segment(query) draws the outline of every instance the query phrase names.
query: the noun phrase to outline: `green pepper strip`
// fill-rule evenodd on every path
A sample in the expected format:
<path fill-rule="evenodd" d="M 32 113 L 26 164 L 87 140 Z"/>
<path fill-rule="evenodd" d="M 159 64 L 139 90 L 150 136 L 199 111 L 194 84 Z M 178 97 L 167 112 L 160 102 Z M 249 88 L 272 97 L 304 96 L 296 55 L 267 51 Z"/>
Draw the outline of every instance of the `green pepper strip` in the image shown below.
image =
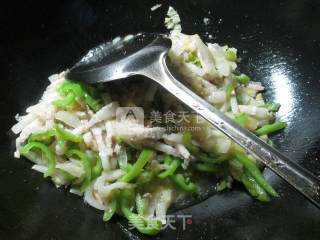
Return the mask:
<path fill-rule="evenodd" d="M 236 159 L 234 158 L 232 159 L 228 162 L 229 166 L 229 171 L 232 177 L 238 181 L 241 181 L 241 178 L 243 174 L 243 165 Z"/>
<path fill-rule="evenodd" d="M 117 208 L 117 200 L 115 196 L 114 195 L 111 201 L 106 208 L 104 212 L 103 219 L 103 221 L 107 221 L 106 222 L 110 220 L 115 213 Z"/>
<path fill-rule="evenodd" d="M 71 149 L 65 154 L 69 157 L 74 156 L 74 155 L 81 160 L 81 162 L 85 171 L 85 178 L 81 184 L 80 189 L 81 192 L 84 192 L 89 185 L 91 181 L 92 177 L 92 169 L 91 162 L 87 155 L 84 153 L 80 151 L 75 149 Z"/>
<path fill-rule="evenodd" d="M 167 177 L 173 175 L 176 170 L 178 169 L 181 164 L 181 160 L 177 158 L 174 158 L 171 162 L 167 164 L 167 169 L 159 174 L 158 175 L 159 178 L 163 178 L 162 179 Z M 170 157 L 168 154 L 166 157 L 168 156 Z"/>
<path fill-rule="evenodd" d="M 70 92 L 74 93 L 76 97 L 82 97 L 84 94 L 82 87 L 78 84 L 70 81 L 68 80 L 67 80 L 63 82 L 61 86 L 60 85 L 58 92 L 59 90 L 60 95 L 65 96 Z"/>
<path fill-rule="evenodd" d="M 221 154 L 217 156 L 208 156 L 207 154 L 203 153 L 199 153 L 197 156 L 198 159 L 206 163 L 218 164 L 224 162 L 230 158 L 230 155 L 226 154 Z"/>
<path fill-rule="evenodd" d="M 89 94 L 85 93 L 84 96 L 85 103 L 95 112 L 96 112 L 102 108 L 101 99 L 97 100 L 90 96 Z"/>
<path fill-rule="evenodd" d="M 277 103 L 274 103 L 270 104 L 266 104 L 267 109 L 272 112 L 276 112 L 279 111 L 279 110 L 281 106 L 281 104 Z"/>
<path fill-rule="evenodd" d="M 52 129 L 47 131 L 34 134 L 33 134 L 28 138 L 28 142 L 39 141 L 44 142 L 42 141 L 46 141 L 50 139 L 56 135 L 56 132 L 54 128 Z"/>
<path fill-rule="evenodd" d="M 91 96 L 96 99 L 96 98 L 100 98 L 100 94 L 101 95 L 99 90 L 95 87 L 94 87 L 91 85 L 86 84 L 82 83 L 80 83 L 81 87 L 85 93 L 87 93 Z"/>
<path fill-rule="evenodd" d="M 58 125 L 56 124 L 54 128 L 45 132 L 44 132 L 33 134 L 29 137 L 28 141 L 44 141 L 48 140 L 52 137 L 56 137 L 57 140 L 69 141 L 78 143 L 82 142 L 83 139 L 81 135 L 79 136 L 73 134 L 65 130 Z"/>
<path fill-rule="evenodd" d="M 94 167 L 92 167 L 92 179 L 94 179 L 101 175 L 101 173 L 103 169 L 101 159 L 97 153 L 96 156 L 96 163 Z"/>
<path fill-rule="evenodd" d="M 140 154 L 137 161 L 134 164 L 130 169 L 119 181 L 125 182 L 129 182 L 135 178 L 141 173 L 143 168 L 152 158 L 154 154 L 154 151 L 148 149 L 144 149 Z"/>
<path fill-rule="evenodd" d="M 198 147 L 193 145 L 192 142 L 192 136 L 190 132 L 184 132 L 183 134 L 182 141 L 183 145 L 194 155 L 195 155 L 201 150 Z"/>
<path fill-rule="evenodd" d="M 244 113 L 241 114 L 235 117 L 235 119 L 234 119 L 236 123 L 240 125 L 241 127 L 245 127 L 247 124 L 249 120 L 248 115 Z"/>
<path fill-rule="evenodd" d="M 195 65 L 201 68 L 202 66 L 200 61 L 196 54 L 197 53 L 191 52 L 190 52 L 187 57 L 187 61 L 190 62 Z"/>
<path fill-rule="evenodd" d="M 21 154 L 26 156 L 29 152 L 29 151 L 34 149 L 38 149 L 43 153 L 46 158 L 48 162 L 48 170 L 44 173 L 44 177 L 52 176 L 53 175 L 55 171 L 55 167 L 56 163 L 55 156 L 53 152 L 49 147 L 42 143 L 33 141 L 35 142 L 30 142 L 28 143 L 20 150 Z"/>
<path fill-rule="evenodd" d="M 245 85 L 247 85 L 250 81 L 251 80 L 250 77 L 245 74 L 241 74 L 237 76 L 235 76 L 235 77 L 238 83 Z"/>
<path fill-rule="evenodd" d="M 178 187 L 187 192 L 193 193 L 198 191 L 199 190 L 197 185 L 191 182 L 187 183 L 186 179 L 185 178 L 182 174 L 179 174 L 175 175 L 171 175 L 170 178 Z"/>
<path fill-rule="evenodd" d="M 226 96 L 228 100 L 230 99 L 233 89 L 234 91 L 234 87 L 233 83 L 229 83 L 226 87 Z"/>
<path fill-rule="evenodd" d="M 160 232 L 162 224 L 160 220 L 152 219 L 148 219 L 138 214 L 134 213 L 130 210 L 133 206 L 132 202 L 134 201 L 134 193 L 132 190 L 126 189 L 121 191 L 121 196 L 120 200 L 121 204 L 120 203 L 122 213 L 128 220 L 131 223 L 136 227 L 138 231 L 144 234 L 149 235 L 155 235 Z"/>
<path fill-rule="evenodd" d="M 229 49 L 227 50 L 226 50 L 225 54 L 225 58 L 230 61 L 235 62 L 237 59 L 237 55 L 235 51 Z"/>
<path fill-rule="evenodd" d="M 260 185 L 264 190 L 272 196 L 277 197 L 279 197 L 278 193 L 274 190 L 272 186 L 265 180 L 262 174 L 256 164 L 250 159 L 242 152 L 238 150 L 235 150 L 235 155 L 238 161 L 242 163 L 244 167 Z"/>
<path fill-rule="evenodd" d="M 58 90 L 61 96 L 65 97 L 65 99 L 55 101 L 53 103 L 56 107 L 67 108 L 71 107 L 75 102 L 76 100 L 76 98 L 81 98 L 79 97 L 83 96 L 83 92 L 81 88 L 78 84 L 73 83 L 67 80 L 61 84 L 61 85 Z"/>
<path fill-rule="evenodd" d="M 280 130 L 286 127 L 287 125 L 287 123 L 285 122 L 276 122 L 276 123 L 265 125 L 260 128 L 256 130 L 256 134 L 259 136 L 264 135 L 275 132 L 276 131 Z"/>
<path fill-rule="evenodd" d="M 245 171 L 245 173 L 243 173 L 241 177 L 241 181 L 250 194 L 254 197 L 261 201 L 265 202 L 269 202 L 270 200 L 270 198 L 267 193 L 251 175 L 248 171 Z"/>
<path fill-rule="evenodd" d="M 78 143 L 82 141 L 83 139 L 81 135 L 79 136 L 73 134 L 65 130 L 58 125 L 56 125 L 55 128 L 56 132 L 56 136 L 58 140 L 62 140 Z"/>
<path fill-rule="evenodd" d="M 81 85 L 67 80 L 59 87 L 59 92 L 61 96 L 65 96 L 66 98 L 62 100 L 58 100 L 53 103 L 58 107 L 67 107 L 73 104 L 76 98 L 78 98 L 78 99 L 83 97 L 86 104 L 95 112 L 96 112 L 102 108 L 101 99 L 96 99 L 89 94 L 88 92 L 92 93 L 92 94 L 97 96 L 98 95 L 96 91 L 95 91 L 93 87 L 82 84 Z M 72 98 L 68 96 L 72 94 L 73 96 L 73 100 Z M 70 102 L 66 101 L 69 100 Z"/>
<path fill-rule="evenodd" d="M 75 100 L 76 97 L 74 93 L 70 92 L 71 93 L 68 93 L 64 99 L 60 99 L 53 101 L 53 105 L 59 108 L 68 108 L 72 106 L 74 104 Z"/>

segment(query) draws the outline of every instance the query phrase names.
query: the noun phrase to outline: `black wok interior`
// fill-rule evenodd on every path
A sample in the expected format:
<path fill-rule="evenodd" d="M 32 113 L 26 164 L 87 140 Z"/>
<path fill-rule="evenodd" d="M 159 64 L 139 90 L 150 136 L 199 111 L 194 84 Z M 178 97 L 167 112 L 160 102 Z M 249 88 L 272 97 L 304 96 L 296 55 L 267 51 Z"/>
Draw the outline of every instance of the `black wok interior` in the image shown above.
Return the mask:
<path fill-rule="evenodd" d="M 149 239 L 134 231 L 128 231 L 126 221 L 118 217 L 107 223 L 102 222 L 102 213 L 84 204 L 82 199 L 62 188 L 56 189 L 53 184 L 31 169 L 31 164 L 24 159 L 13 159 L 14 137 L 9 130 L 15 121 L 14 117 L 16 113 L 23 113 L 26 106 L 36 103 L 48 83 L 47 76 L 70 67 L 89 49 L 100 43 L 121 35 L 140 32 L 166 32 L 163 21 L 169 5 L 175 6 L 181 17 L 183 31 L 190 34 L 197 33 L 207 41 L 212 41 L 237 47 L 242 60 L 239 66 L 241 70 L 264 84 L 267 88 L 266 96 L 268 100 L 281 103 L 282 107 L 278 115 L 279 119 L 288 121 L 288 127 L 280 134 L 272 137 L 278 149 L 307 168 L 316 175 L 320 177 L 320 107 L 320 2 L 316 0 L 276 0 L 268 1 L 206 0 L 156 1 L 146 0 L 116 1 L 63 0 L 57 1 L 3 1 L 0 8 L 1 28 L 0 48 L 1 60 L 1 84 L 0 105 L 1 109 L 0 164 L 0 239 L 55 239 L 59 240 L 88 239 Z M 176 229 L 167 228 L 155 238 L 160 239 L 291 239 L 320 239 L 320 210 L 308 201 L 285 182 L 267 169 L 265 175 L 282 197 L 267 204 L 256 202 L 240 187 L 214 195 L 202 202 L 174 213 L 192 215 L 192 224 L 188 224 L 183 231 L 182 222 L 175 222 Z M 162 7 L 151 13 L 150 8 L 157 3 L 162 3 Z M 206 26 L 203 21 L 206 16 L 211 20 Z"/>

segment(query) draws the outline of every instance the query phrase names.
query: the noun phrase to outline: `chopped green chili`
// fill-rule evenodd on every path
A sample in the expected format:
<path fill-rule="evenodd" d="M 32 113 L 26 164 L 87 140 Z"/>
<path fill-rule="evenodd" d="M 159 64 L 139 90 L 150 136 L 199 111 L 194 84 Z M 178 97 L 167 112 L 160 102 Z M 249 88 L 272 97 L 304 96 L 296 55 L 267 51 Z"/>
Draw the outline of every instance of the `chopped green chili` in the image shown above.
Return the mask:
<path fill-rule="evenodd" d="M 230 99 L 231 96 L 233 91 L 234 91 L 234 85 L 231 83 L 229 83 L 226 87 L 226 95 L 227 99 Z"/>
<path fill-rule="evenodd" d="M 66 98 L 56 100 L 52 103 L 55 107 L 62 108 L 67 108 L 72 107 L 75 101 L 76 97 L 74 93 L 71 92 L 69 93 L 64 97 Z"/>
<path fill-rule="evenodd" d="M 261 201 L 266 202 L 270 201 L 270 198 L 267 193 L 259 184 L 254 177 L 252 177 L 250 173 L 246 171 L 242 174 L 241 179 L 241 181 L 250 194 L 254 197 Z"/>
<path fill-rule="evenodd" d="M 44 173 L 44 177 L 52 176 L 53 175 L 55 171 L 55 167 L 56 163 L 55 156 L 54 152 L 47 146 L 44 144 L 39 142 L 33 141 L 34 142 L 30 142 L 23 146 L 23 147 L 20 151 L 21 154 L 26 156 L 29 152 L 30 151 L 36 149 L 40 150 L 44 155 L 46 159 L 48 162 L 48 170 Z"/>
<path fill-rule="evenodd" d="M 248 123 L 249 119 L 248 115 L 244 113 L 240 113 L 242 114 L 235 116 L 235 119 L 234 119 L 236 123 L 238 123 L 241 127 L 245 127 Z"/>
<path fill-rule="evenodd" d="M 56 107 L 67 108 L 71 107 L 77 99 L 78 100 L 79 100 L 83 98 L 85 103 L 95 112 L 96 112 L 102 108 L 102 104 L 101 103 L 102 101 L 99 94 L 97 90 L 96 90 L 91 86 L 83 84 L 79 84 L 68 80 L 65 80 L 60 86 L 58 90 L 60 94 L 60 95 L 65 98 L 54 101 L 53 103 Z"/>
<path fill-rule="evenodd" d="M 110 220 L 115 213 L 117 208 L 117 200 L 115 196 L 115 194 L 112 198 L 111 202 L 108 203 L 105 209 L 103 217 L 103 221 L 107 221 L 106 222 Z"/>
<path fill-rule="evenodd" d="M 92 167 L 92 179 L 94 179 L 101 175 L 101 173 L 103 170 L 101 159 L 99 155 L 97 153 L 96 155 L 96 162 L 95 166 Z"/>
<path fill-rule="evenodd" d="M 95 99 L 88 94 L 86 93 L 85 92 L 84 97 L 85 103 L 95 112 L 99 111 L 102 107 L 101 99 Z"/>
<path fill-rule="evenodd" d="M 240 181 L 241 181 L 241 178 L 243 174 L 243 164 L 236 159 L 232 159 L 228 162 L 229 164 L 229 171 L 232 177 L 237 180 Z"/>
<path fill-rule="evenodd" d="M 256 130 L 256 134 L 259 136 L 264 135 L 275 132 L 276 131 L 280 130 L 286 127 L 287 125 L 287 123 L 285 122 L 276 122 L 276 123 L 265 125 L 260 128 Z"/>
<path fill-rule="evenodd" d="M 174 158 L 171 162 L 167 164 L 167 169 L 159 174 L 158 175 L 159 178 L 165 178 L 173 174 L 174 174 L 174 172 L 178 169 L 181 164 L 181 160 L 177 158 Z M 168 156 L 167 154 L 166 158 Z M 166 164 L 166 161 L 165 162 Z"/>
<path fill-rule="evenodd" d="M 28 140 L 29 142 L 32 141 L 45 141 L 49 140 L 53 137 L 56 137 L 57 140 L 69 141 L 71 142 L 80 143 L 83 139 L 81 135 L 75 135 L 65 130 L 57 124 L 52 129 L 45 132 L 36 133 L 31 135 Z"/>
<path fill-rule="evenodd" d="M 249 158 L 248 158 L 246 154 L 238 150 L 235 150 L 235 157 L 236 157 L 238 161 L 242 163 L 244 167 L 252 176 L 266 192 L 275 197 L 279 197 L 278 193 L 274 190 L 272 186 L 265 180 L 261 172 L 257 166 L 255 162 L 254 162 Z"/>
<path fill-rule="evenodd" d="M 36 133 L 30 134 L 32 135 L 28 138 L 28 142 L 38 141 L 43 142 L 50 140 L 50 139 L 56 135 L 56 132 L 54 128 L 53 129 L 43 132 Z"/>
<path fill-rule="evenodd" d="M 188 52 L 187 61 L 201 68 L 202 66 L 200 61 L 195 52 L 190 52 L 189 54 Z"/>
<path fill-rule="evenodd" d="M 198 190 L 199 190 L 197 185 L 191 182 L 187 182 L 187 181 L 183 175 L 181 174 L 177 174 L 175 175 L 171 175 L 170 178 L 179 188 L 186 192 L 195 193 L 193 192 L 198 192 Z"/>
<path fill-rule="evenodd" d="M 60 95 L 65 96 L 70 92 L 75 93 L 73 94 L 77 97 L 82 97 L 84 94 L 83 90 L 80 85 L 74 82 L 67 80 L 65 80 L 61 85 L 58 90 L 60 94 Z"/>
<path fill-rule="evenodd" d="M 237 55 L 235 51 L 231 49 L 227 49 L 225 53 L 225 58 L 229 61 L 235 62 L 237 59 Z"/>
<path fill-rule="evenodd" d="M 149 235 L 154 235 L 158 233 L 161 229 L 162 224 L 160 220 L 154 219 L 148 219 L 139 214 L 134 213 L 131 209 L 133 208 L 134 196 L 134 192 L 129 189 L 125 189 L 121 191 L 121 196 L 120 200 L 121 204 L 120 203 L 121 210 L 123 214 L 128 220 L 128 221 L 136 227 L 139 232 Z"/>
<path fill-rule="evenodd" d="M 54 128 L 56 132 L 56 136 L 57 140 L 63 140 L 78 143 L 82 141 L 83 139 L 81 135 L 75 135 L 70 132 L 67 131 L 61 127 L 57 124 L 56 124 Z"/>
<path fill-rule="evenodd" d="M 245 74 L 242 73 L 242 74 L 235 76 L 236 79 L 238 83 L 245 85 L 247 85 L 250 81 L 251 80 L 249 76 Z"/>
<path fill-rule="evenodd" d="M 131 168 L 120 180 L 120 181 L 125 182 L 129 182 L 135 178 L 141 173 L 143 168 L 152 158 L 154 154 L 154 151 L 148 149 L 144 149 L 140 154 L 138 159 L 137 160 Z"/>
<path fill-rule="evenodd" d="M 89 185 L 92 179 L 92 165 L 90 160 L 88 156 L 84 153 L 76 149 L 70 149 L 66 154 L 68 157 L 75 156 L 80 159 L 80 160 L 85 172 L 85 178 L 81 184 L 80 189 L 81 192 L 84 192 Z"/>

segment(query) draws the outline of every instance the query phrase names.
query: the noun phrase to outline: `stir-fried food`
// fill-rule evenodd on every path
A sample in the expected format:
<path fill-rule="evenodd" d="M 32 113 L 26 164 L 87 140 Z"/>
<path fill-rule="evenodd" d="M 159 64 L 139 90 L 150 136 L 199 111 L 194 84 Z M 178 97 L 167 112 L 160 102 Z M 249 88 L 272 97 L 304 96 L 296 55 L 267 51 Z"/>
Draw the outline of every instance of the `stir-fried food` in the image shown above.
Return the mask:
<path fill-rule="evenodd" d="M 126 89 L 121 89 L 122 95 L 107 85 L 102 87 L 76 83 L 66 77 L 66 71 L 49 77 L 50 83 L 39 102 L 26 109 L 26 115 L 17 117 L 18 123 L 11 128 L 17 136 L 15 157 L 23 156 L 34 163 L 33 168 L 52 180 L 56 186 L 69 186 L 71 192 L 84 196 L 84 201 L 93 207 L 104 211 L 103 220 L 108 222 L 114 214 L 121 214 L 142 233 L 152 235 L 158 233 L 165 222 L 167 210 L 180 194 L 189 195 L 197 195 L 201 190 L 201 186 L 194 177 L 198 172 L 205 176 L 213 175 L 220 179 L 216 187 L 218 192 L 230 187 L 234 181 L 241 182 L 251 196 L 260 201 L 266 202 L 279 195 L 261 174 L 262 166 L 235 143 L 197 115 L 192 113 L 187 115 L 183 121 L 167 124 L 153 124 L 150 118 L 145 118 L 143 124 L 134 118 L 117 119 L 116 115 L 119 107 L 143 107 L 146 112 L 150 110 L 159 111 L 170 110 L 174 115 L 186 110 L 184 106 L 153 83 L 144 82 L 125 93 Z M 267 135 L 286 127 L 285 122 L 274 122 L 275 114 L 281 106 L 276 103 L 266 103 L 261 93 L 264 89 L 261 83 L 254 81 L 247 75 L 237 70 L 238 56 L 237 49 L 215 43 L 204 43 L 198 35 L 187 35 L 180 33 L 181 28 L 174 26 L 181 20 L 171 11 L 173 18 L 165 21 L 173 30 L 171 35 L 172 45 L 168 55 L 191 89 L 242 127 L 252 131 L 265 141 L 272 144 Z"/>

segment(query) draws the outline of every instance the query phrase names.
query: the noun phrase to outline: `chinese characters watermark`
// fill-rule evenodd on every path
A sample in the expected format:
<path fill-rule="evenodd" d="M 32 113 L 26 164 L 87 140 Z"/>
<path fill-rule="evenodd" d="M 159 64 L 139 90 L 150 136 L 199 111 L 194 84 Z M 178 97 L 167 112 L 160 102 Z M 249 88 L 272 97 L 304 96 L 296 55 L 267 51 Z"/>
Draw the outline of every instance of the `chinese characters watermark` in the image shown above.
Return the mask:
<path fill-rule="evenodd" d="M 192 215 L 180 214 L 178 215 L 166 215 L 165 222 L 166 223 L 162 225 L 161 229 L 163 230 L 168 228 L 172 230 L 176 230 L 177 228 L 178 227 L 182 229 L 182 230 L 186 230 L 187 226 L 193 224 Z M 129 221 L 128 228 L 130 230 L 135 229 L 136 227 L 135 225 L 130 222 Z"/>
<path fill-rule="evenodd" d="M 157 110 L 153 110 L 146 114 L 143 108 L 139 107 L 119 107 L 116 111 L 116 120 L 119 121 L 128 120 L 133 121 L 143 126 L 146 119 L 151 126 L 159 126 L 164 127 L 170 132 L 196 131 L 201 131 L 201 124 L 205 120 L 199 115 L 194 112 L 188 111 L 175 111 L 169 110 L 165 112 L 161 112 Z"/>

